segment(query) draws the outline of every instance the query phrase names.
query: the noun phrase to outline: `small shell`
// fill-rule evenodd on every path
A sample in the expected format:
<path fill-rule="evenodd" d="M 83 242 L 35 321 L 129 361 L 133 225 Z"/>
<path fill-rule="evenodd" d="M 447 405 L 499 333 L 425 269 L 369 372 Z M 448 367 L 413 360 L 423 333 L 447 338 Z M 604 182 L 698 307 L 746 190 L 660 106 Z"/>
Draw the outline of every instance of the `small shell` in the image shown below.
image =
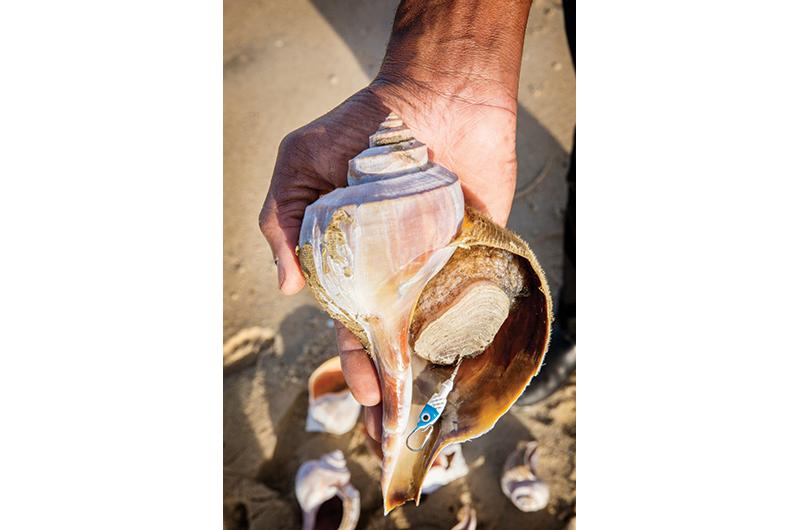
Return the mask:
<path fill-rule="evenodd" d="M 303 512 L 303 530 L 311 530 L 317 526 L 320 507 L 326 502 L 338 496 L 342 503 L 342 513 L 340 521 L 326 521 L 326 528 L 338 524 L 338 530 L 353 530 L 357 525 L 360 512 L 360 494 L 350 483 L 350 473 L 346 466 L 344 454 L 339 450 L 323 455 L 320 459 L 306 462 L 299 467 L 295 480 L 295 494 Z"/>
<path fill-rule="evenodd" d="M 536 477 L 535 471 L 538 460 L 537 449 L 538 445 L 536 441 L 530 442 L 520 442 L 517 448 L 507 458 L 501 480 L 501 488 L 504 493 L 518 509 L 524 512 L 531 512 L 541 510 L 547 506 L 549 499 L 549 486 Z"/>
<path fill-rule="evenodd" d="M 340 358 L 336 356 L 322 363 L 310 376 L 308 385 L 309 395 L 309 405 L 306 424 L 306 432 L 324 432 L 339 435 L 349 432 L 357 423 L 361 407 L 352 395 L 347 386 L 341 369 Z"/>
<path fill-rule="evenodd" d="M 463 455 L 460 444 L 455 444 L 445 448 L 439 455 L 429 470 L 423 483 L 422 490 L 422 494 L 429 494 L 454 481 L 467 475 L 469 470 Z"/>
<path fill-rule="evenodd" d="M 457 515 L 458 523 L 450 530 L 476 530 L 477 524 L 477 518 L 475 509 L 469 504 L 464 504 L 459 510 Z"/>

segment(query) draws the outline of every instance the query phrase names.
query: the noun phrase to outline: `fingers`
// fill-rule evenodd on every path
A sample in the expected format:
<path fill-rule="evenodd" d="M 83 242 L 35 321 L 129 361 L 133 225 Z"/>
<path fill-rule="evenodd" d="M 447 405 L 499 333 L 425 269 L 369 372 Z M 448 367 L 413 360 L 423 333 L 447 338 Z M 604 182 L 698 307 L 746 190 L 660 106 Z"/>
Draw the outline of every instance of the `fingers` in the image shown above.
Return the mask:
<path fill-rule="evenodd" d="M 347 383 L 355 399 L 361 404 L 368 407 L 377 405 L 381 400 L 380 386 L 377 371 L 371 359 L 358 340 L 348 329 L 338 322 L 335 322 L 337 335 L 337 339 L 342 369 Z"/>
<path fill-rule="evenodd" d="M 381 441 L 382 433 L 382 405 L 379 404 L 371 407 L 365 407 L 364 412 L 364 421 L 367 432 L 370 437 L 379 442 Z"/>
<path fill-rule="evenodd" d="M 260 217 L 260 225 L 263 233 L 272 251 L 278 271 L 278 281 L 280 290 L 285 294 L 290 295 L 297 293 L 303 288 L 305 282 L 295 250 L 298 242 L 300 227 L 298 222 L 284 222 L 282 227 L 278 219 L 277 212 L 272 199 L 268 197 Z"/>
<path fill-rule="evenodd" d="M 343 325 L 336 320 L 335 325 L 342 369 L 347 383 L 356 400 L 365 407 L 364 412 L 364 422 L 369 436 L 377 441 L 381 441 L 382 427 L 382 411 L 380 385 L 377 371 L 369 355 L 363 348 L 359 340 Z"/>

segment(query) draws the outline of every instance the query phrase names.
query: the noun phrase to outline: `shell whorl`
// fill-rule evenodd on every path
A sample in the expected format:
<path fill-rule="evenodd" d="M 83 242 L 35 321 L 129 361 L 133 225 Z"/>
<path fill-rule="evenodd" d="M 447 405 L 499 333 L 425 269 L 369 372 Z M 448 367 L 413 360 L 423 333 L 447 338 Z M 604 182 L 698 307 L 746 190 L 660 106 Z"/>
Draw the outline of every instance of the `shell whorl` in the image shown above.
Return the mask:
<path fill-rule="evenodd" d="M 380 180 L 390 179 L 412 174 L 420 174 L 429 170 L 445 176 L 455 176 L 444 168 L 429 161 L 427 146 L 414 138 L 411 132 L 395 114 L 390 114 L 380 125 L 376 132 L 370 136 L 368 148 L 349 161 L 347 180 L 350 187 Z"/>
<path fill-rule="evenodd" d="M 372 147 L 403 142 L 413 138 L 411 131 L 405 125 L 398 115 L 392 111 L 379 126 L 375 133 L 372 134 L 369 139 L 369 146 Z"/>

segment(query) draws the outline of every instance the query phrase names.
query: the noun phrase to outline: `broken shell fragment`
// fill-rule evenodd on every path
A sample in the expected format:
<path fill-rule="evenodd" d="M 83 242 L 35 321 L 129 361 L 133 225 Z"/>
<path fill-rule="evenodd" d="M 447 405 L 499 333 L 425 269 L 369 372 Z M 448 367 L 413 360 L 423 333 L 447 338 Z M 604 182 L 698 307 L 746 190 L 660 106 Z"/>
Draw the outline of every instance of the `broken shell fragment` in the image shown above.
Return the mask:
<path fill-rule="evenodd" d="M 319 366 L 310 376 L 308 385 L 309 397 L 309 405 L 306 423 L 306 432 L 324 432 L 339 435 L 349 432 L 357 423 L 361 407 L 351 394 L 343 375 L 339 357 L 337 356 L 329 359 Z"/>
<path fill-rule="evenodd" d="M 457 514 L 458 522 L 451 530 L 476 530 L 477 524 L 477 518 L 475 509 L 469 504 L 462 505 Z"/>
<path fill-rule="evenodd" d="M 460 444 L 454 444 L 443 449 L 431 466 L 423 482 L 422 491 L 423 494 L 429 494 L 454 481 L 467 475 L 469 471 L 469 469 L 463 455 Z"/>
<path fill-rule="evenodd" d="M 531 512 L 540 510 L 546 507 L 549 500 L 549 487 L 536 476 L 535 472 L 538 461 L 537 441 L 521 442 L 515 450 L 507 458 L 501 480 L 501 488 L 504 493 L 518 509 L 524 512 Z"/>
<path fill-rule="evenodd" d="M 307 207 L 301 228 L 298 255 L 307 283 L 324 309 L 354 333 L 371 355 L 380 379 L 383 411 L 382 486 L 385 513 L 409 500 L 419 501 L 425 477 L 444 447 L 485 434 L 518 398 L 541 366 L 549 339 L 552 305 L 544 274 L 529 247 L 519 237 L 466 206 L 457 175 L 428 158 L 427 148 L 415 139 L 397 115 L 390 115 L 370 138 L 370 147 L 350 161 L 347 187 L 334 190 Z"/>
<path fill-rule="evenodd" d="M 319 526 L 341 530 L 353 530 L 357 525 L 360 512 L 360 494 L 350 483 L 350 473 L 346 466 L 343 453 L 337 450 L 324 455 L 320 459 L 306 462 L 299 467 L 295 480 L 295 494 L 303 512 L 303 530 L 312 530 Z"/>

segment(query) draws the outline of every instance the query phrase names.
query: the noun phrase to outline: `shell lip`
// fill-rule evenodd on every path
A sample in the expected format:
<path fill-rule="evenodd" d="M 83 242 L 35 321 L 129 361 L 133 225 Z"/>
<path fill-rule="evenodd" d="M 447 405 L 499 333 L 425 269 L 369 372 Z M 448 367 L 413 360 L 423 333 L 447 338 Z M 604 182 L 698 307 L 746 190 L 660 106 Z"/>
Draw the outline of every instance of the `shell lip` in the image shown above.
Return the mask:
<path fill-rule="evenodd" d="M 525 378 L 519 377 L 501 400 L 496 403 L 497 407 L 488 414 L 481 412 L 480 421 L 469 427 L 458 426 L 454 414 L 458 413 L 462 404 L 457 398 L 445 409 L 444 416 L 434 426 L 434 431 L 419 453 L 414 453 L 405 463 L 411 468 L 409 484 L 395 488 L 390 486 L 384 499 L 384 512 L 388 512 L 412 499 L 418 506 L 422 493 L 422 484 L 428 472 L 442 450 L 453 444 L 465 442 L 483 435 L 493 428 L 501 417 L 505 415 L 524 392 L 540 369 L 549 345 L 551 325 L 549 299 L 542 290 L 540 296 L 526 297 L 508 318 L 502 334 L 498 333 L 497 339 L 505 342 L 491 354 L 498 365 L 484 365 L 489 359 L 481 360 L 482 355 L 466 360 L 454 383 L 454 393 L 463 379 L 469 377 L 470 365 L 474 364 L 473 370 L 493 368 L 514 371 L 520 362 L 527 366 L 532 365 Z M 518 335 L 511 332 L 511 328 L 527 323 L 538 327 L 538 331 L 531 333 L 527 339 L 520 339 Z"/>

